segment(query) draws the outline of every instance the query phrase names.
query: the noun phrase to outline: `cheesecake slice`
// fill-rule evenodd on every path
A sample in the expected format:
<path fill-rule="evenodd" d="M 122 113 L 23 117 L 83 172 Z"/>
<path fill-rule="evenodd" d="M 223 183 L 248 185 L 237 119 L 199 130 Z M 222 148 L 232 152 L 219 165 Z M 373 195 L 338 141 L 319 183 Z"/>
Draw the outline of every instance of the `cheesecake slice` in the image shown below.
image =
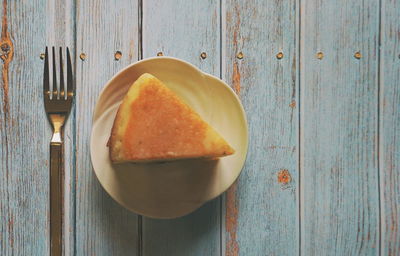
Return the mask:
<path fill-rule="evenodd" d="M 194 158 L 215 158 L 230 155 L 234 153 L 234 149 L 206 122 L 192 109 L 171 90 L 158 79 L 150 74 L 146 73 L 142 75 L 133 83 L 118 110 L 112 129 L 108 145 L 111 159 L 113 163 L 126 162 L 154 162 Z"/>

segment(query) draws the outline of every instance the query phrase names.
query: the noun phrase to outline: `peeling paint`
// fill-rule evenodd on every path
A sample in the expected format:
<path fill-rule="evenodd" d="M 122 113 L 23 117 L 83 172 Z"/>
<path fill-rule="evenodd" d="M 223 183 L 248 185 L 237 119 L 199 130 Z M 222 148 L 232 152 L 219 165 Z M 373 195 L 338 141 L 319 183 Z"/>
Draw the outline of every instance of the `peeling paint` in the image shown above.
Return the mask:
<path fill-rule="evenodd" d="M 128 57 L 129 55 L 129 59 L 131 62 L 134 56 L 134 50 L 135 44 L 134 40 L 130 40 L 129 48 L 129 52 Z"/>
<path fill-rule="evenodd" d="M 6 121 L 8 120 L 9 104 L 9 75 L 8 77 L 9 69 L 9 64 L 12 60 L 14 52 L 13 45 L 8 31 L 7 10 L 7 1 L 3 0 L 3 8 L 2 27 L 0 45 L 0 51 L 1 53 L 0 58 L 3 62 L 2 73 L 3 105 L 3 109 L 5 116 Z"/>
<path fill-rule="evenodd" d="M 241 22 L 240 15 L 240 11 L 238 6 L 234 6 L 235 17 L 234 17 L 236 21 L 235 24 L 233 28 L 233 41 L 232 39 L 235 54 L 242 51 L 239 51 L 238 40 L 240 37 L 240 26 Z M 240 81 L 240 77 L 239 66 L 237 61 L 235 61 L 233 65 L 233 70 L 232 79 L 233 87 L 236 93 L 240 96 L 241 86 Z"/>
<path fill-rule="evenodd" d="M 240 34 L 240 26 L 241 22 L 240 15 L 240 11 L 238 6 L 236 6 L 234 7 L 235 15 L 236 22 L 233 29 L 233 46 L 237 49 L 235 49 L 236 51 L 234 52 L 238 52 L 238 38 Z M 231 18 L 230 16 L 229 18 Z"/>
<path fill-rule="evenodd" d="M 269 145 L 268 144 L 267 149 L 276 150 L 276 149 L 287 150 L 291 152 L 293 152 L 297 149 L 296 148 L 295 146 L 291 146 L 277 145 Z"/>
<path fill-rule="evenodd" d="M 226 213 L 225 217 L 226 227 L 226 232 L 230 235 L 227 239 L 226 248 L 226 256 L 239 256 L 239 248 L 237 240 L 238 212 L 239 214 L 238 207 L 238 203 L 236 197 L 237 185 L 236 181 L 226 193 Z"/>
<path fill-rule="evenodd" d="M 3 5 L 2 3 L 3 10 L 2 25 L 0 45 L 0 58 L 3 62 L 2 69 L 2 81 L 3 99 L 4 129 L 5 133 L 4 136 L 4 140 L 5 162 L 6 182 L 8 186 L 10 185 L 9 180 L 9 176 L 10 172 L 8 159 L 9 159 L 8 153 L 9 151 L 8 135 L 9 133 L 8 129 L 10 124 L 9 119 L 9 64 L 12 60 L 14 51 L 13 46 L 10 35 L 8 31 L 7 8 L 7 0 L 3 0 Z M 9 243 L 11 248 L 13 248 L 14 242 L 14 217 L 10 209 L 10 196 L 8 190 L 6 196 L 7 203 L 9 204 L 7 212 L 8 221 L 7 224 L 7 231 L 9 235 Z"/>
<path fill-rule="evenodd" d="M 238 218 L 239 212 L 239 207 L 237 199 L 237 182 L 235 182 L 228 190 L 226 193 L 226 201 L 225 228 L 228 235 L 227 238 L 225 256 L 239 256 L 239 247 L 237 239 Z M 235 60 L 233 64 L 232 83 L 233 89 L 240 98 L 241 86 L 241 78 L 239 64 L 242 60 L 238 58 L 237 53 L 242 52 L 238 44 L 240 36 L 240 25 L 241 21 L 240 16 L 241 13 L 238 5 L 234 6 L 234 18 L 231 13 L 227 12 L 227 22 L 231 23 L 233 18 L 236 21 L 233 27 L 233 36 L 232 40 L 233 46 L 233 52 L 236 56 Z"/>
<path fill-rule="evenodd" d="M 8 223 L 7 228 L 8 226 L 9 239 L 10 247 L 13 248 L 14 242 L 14 217 L 11 215 L 10 214 L 8 221 Z"/>
<path fill-rule="evenodd" d="M 241 77 L 240 75 L 239 68 L 237 63 L 234 63 L 233 70 L 232 80 L 233 82 L 233 87 L 237 95 L 240 96 L 241 87 L 240 82 Z"/>

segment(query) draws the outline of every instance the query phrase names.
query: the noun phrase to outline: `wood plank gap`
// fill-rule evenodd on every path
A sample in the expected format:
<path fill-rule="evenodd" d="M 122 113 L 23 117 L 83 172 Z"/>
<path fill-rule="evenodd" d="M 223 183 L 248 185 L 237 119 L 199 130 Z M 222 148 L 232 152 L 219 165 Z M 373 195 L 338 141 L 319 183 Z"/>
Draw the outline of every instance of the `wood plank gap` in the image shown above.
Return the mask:
<path fill-rule="evenodd" d="M 77 255 L 76 240 L 76 213 L 77 209 L 76 204 L 76 187 L 77 189 L 76 180 L 77 161 L 76 152 L 77 154 L 76 145 L 77 141 L 76 108 L 74 103 L 71 117 L 72 125 L 72 146 L 73 150 L 72 159 L 72 168 L 70 171 L 71 186 L 70 189 L 70 207 L 73 208 L 68 211 L 73 215 L 69 219 L 74 223 L 70 223 L 72 230 L 73 237 L 72 244 L 73 245 L 69 244 L 69 249 L 70 251 L 72 246 L 72 255 Z M 76 61 L 77 53 L 77 0 L 72 0 L 68 3 L 72 3 L 73 13 L 72 21 L 73 23 L 72 40 L 73 45 L 71 53 L 72 53 L 73 69 L 73 76 L 74 84 L 77 84 L 76 74 L 77 68 L 77 59 Z"/>
<path fill-rule="evenodd" d="M 138 0 L 138 60 L 142 60 L 143 58 L 143 0 Z M 138 247 L 137 254 L 138 256 L 142 256 L 143 254 L 143 219 L 142 215 L 138 215 L 137 223 L 138 225 L 137 230 L 138 228 Z"/>
<path fill-rule="evenodd" d="M 380 100 L 379 105 L 379 162 L 381 214 L 381 255 L 399 255 L 400 248 L 399 225 L 399 189 L 400 153 L 399 133 L 400 115 L 400 92 L 398 82 L 400 79 L 400 55 L 399 57 L 400 42 L 397 31 L 400 30 L 399 21 L 400 14 L 399 1 L 392 1 L 381 1 L 380 34 L 381 43 L 380 46 L 380 57 L 379 66 L 380 70 L 379 89 Z"/>
<path fill-rule="evenodd" d="M 73 137 L 73 147 L 74 151 L 73 158 L 73 168 L 71 171 L 71 179 L 73 179 L 71 190 L 72 190 L 72 195 L 73 205 L 72 203 L 73 211 L 73 217 L 72 215 L 73 223 L 73 255 L 77 255 L 76 238 L 76 211 L 77 213 L 76 200 L 77 196 L 76 191 L 77 186 L 76 182 L 77 158 L 76 156 L 77 152 L 76 148 L 77 140 L 77 135 L 76 116 L 77 116 L 76 112 L 76 108 L 74 105 L 73 112 L 73 131 L 72 129 Z M 73 46 L 73 50 L 72 54 L 74 62 L 74 76 L 73 78 L 75 86 L 77 82 L 76 76 L 77 64 L 77 35 L 76 37 L 77 29 L 77 4 L 76 0 L 74 0 L 74 19 Z"/>
<path fill-rule="evenodd" d="M 220 75 L 220 79 L 224 79 L 223 78 L 225 74 L 223 73 L 225 69 L 225 62 L 226 58 L 225 54 L 226 28 L 226 19 L 225 14 L 226 10 L 225 5 L 225 0 L 220 0 L 219 3 L 219 8 L 220 14 L 219 12 L 220 20 Z M 225 198 L 226 194 L 224 193 L 222 194 L 220 198 L 220 224 L 219 222 L 220 228 L 220 256 L 226 255 L 225 254 L 225 219 L 224 217 L 226 213 L 225 210 L 225 206 L 224 208 L 226 202 Z"/>
<path fill-rule="evenodd" d="M 298 177 L 296 195 L 298 210 L 298 255 L 301 256 L 301 201 L 302 203 L 301 196 L 301 192 L 302 186 L 301 182 L 302 178 L 301 155 L 302 146 L 301 145 L 301 85 L 300 79 L 301 75 L 301 63 L 300 59 L 301 53 L 301 44 L 300 40 L 301 34 L 301 0 L 297 0 L 295 4 L 296 11 L 296 28 L 295 32 L 296 44 L 296 75 L 297 91 L 298 109 L 297 113 L 298 117 L 298 142 L 297 140 L 298 150 L 297 152 L 298 160 L 297 164 L 298 168 Z"/>
<path fill-rule="evenodd" d="M 69 197 L 69 201 L 65 200 L 64 202 L 65 216 L 67 213 L 67 218 L 64 218 L 65 223 L 64 226 L 64 251 L 65 255 L 76 255 L 76 185 L 76 135 L 76 109 L 75 104 L 72 107 L 72 112 L 70 115 L 69 122 L 72 122 L 71 126 L 72 146 L 71 167 L 69 171 L 64 173 L 65 177 L 64 181 L 65 185 L 65 195 Z M 68 24 L 72 23 L 72 30 L 70 36 L 67 35 L 66 40 L 66 45 L 69 49 L 72 55 L 73 75 L 73 81 L 76 86 L 76 72 L 77 68 L 76 53 L 76 26 L 77 0 L 70 0 L 66 2 L 66 10 L 73 10 L 71 19 L 67 19 L 64 21 Z M 72 40 L 72 46 L 67 45 L 69 40 Z M 66 239 L 66 235 L 69 235 L 68 239 Z M 68 180 L 66 175 L 69 175 Z M 66 25 L 67 28 L 71 26 Z M 69 182 L 70 186 L 67 186 Z M 72 232 L 72 238 L 70 237 Z M 69 30 L 66 31 L 68 34 Z"/>
<path fill-rule="evenodd" d="M 303 136 L 304 136 L 303 131 L 304 125 L 302 121 L 303 114 L 302 99 L 302 92 L 301 87 L 304 83 L 304 78 L 302 73 L 303 69 L 301 63 L 304 63 L 303 59 L 304 39 L 304 27 L 303 27 L 305 23 L 303 19 L 304 15 L 304 0 L 298 0 L 299 4 L 298 9 L 299 9 L 298 14 L 298 29 L 299 39 L 298 46 L 299 62 L 298 71 L 299 87 L 298 98 L 299 102 L 298 105 L 299 109 L 298 112 L 299 118 L 298 123 L 299 134 L 298 143 L 299 147 L 298 152 L 298 158 L 299 174 L 298 179 L 299 185 L 298 189 L 299 203 L 298 202 L 299 208 L 299 256 L 301 256 L 303 244 L 302 229 L 302 222 L 304 219 L 304 210 L 301 204 L 304 202 L 303 177 L 304 166 L 303 165 L 303 145 L 304 147 Z"/>
<path fill-rule="evenodd" d="M 381 110 L 380 106 L 381 100 L 381 88 L 380 84 L 381 80 L 381 71 L 382 65 L 381 58 L 382 32 L 382 0 L 379 0 L 378 7 L 378 35 L 379 35 L 378 39 L 378 43 L 377 58 L 378 60 L 377 75 L 377 132 L 378 136 L 377 137 L 376 149 L 377 153 L 377 166 L 378 172 L 377 176 L 378 188 L 378 204 L 379 208 L 378 215 L 378 245 L 379 247 L 377 253 L 379 255 L 383 255 L 382 232 L 382 226 L 384 223 L 384 216 L 382 213 L 383 209 L 382 205 L 383 203 L 382 198 L 383 200 L 382 187 L 383 185 L 381 181 L 381 162 L 380 160 L 381 156 L 380 151 L 381 153 L 381 139 L 380 141 L 381 131 L 380 127 L 381 123 Z"/>
<path fill-rule="evenodd" d="M 144 59 L 143 58 L 143 32 L 143 0 L 138 0 L 138 60 Z M 139 216 L 140 218 L 142 217 L 140 216 Z"/>
<path fill-rule="evenodd" d="M 142 256 L 143 254 L 143 226 L 142 215 L 138 215 L 138 228 L 137 226 L 138 232 L 138 247 L 137 254 L 138 256 Z"/>
<path fill-rule="evenodd" d="M 73 137 L 73 149 L 74 153 L 72 157 L 73 161 L 72 165 L 73 167 L 71 171 L 71 179 L 73 180 L 71 183 L 71 189 L 72 211 L 71 211 L 73 215 L 69 217 L 73 220 L 72 226 L 73 230 L 72 231 L 73 235 L 72 248 L 73 255 L 77 255 L 76 240 L 76 213 L 77 209 L 76 204 L 76 190 L 77 186 L 75 181 L 76 181 L 77 159 L 76 155 L 77 151 L 76 148 L 76 144 L 77 140 L 76 139 L 77 135 L 76 130 L 76 108 L 74 107 L 72 115 L 73 123 L 72 131 Z M 75 62 L 74 65 L 74 70 L 76 70 L 76 58 L 74 57 Z M 73 52 L 73 56 L 77 56 L 76 54 L 76 50 L 74 54 Z M 74 76 L 75 85 L 76 83 L 76 77 Z M 77 48 L 75 46 L 74 49 L 76 49 Z"/>

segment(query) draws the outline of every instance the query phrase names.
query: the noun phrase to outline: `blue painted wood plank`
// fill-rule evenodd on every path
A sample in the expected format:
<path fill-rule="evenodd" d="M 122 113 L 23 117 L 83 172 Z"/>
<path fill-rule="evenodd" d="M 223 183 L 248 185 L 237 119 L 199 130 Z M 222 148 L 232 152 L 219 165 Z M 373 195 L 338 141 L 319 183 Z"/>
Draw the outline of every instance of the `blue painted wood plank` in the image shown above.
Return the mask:
<path fill-rule="evenodd" d="M 190 62 L 206 72 L 219 76 L 220 72 L 220 29 L 219 2 L 210 0 L 206 1 L 195 1 L 173 0 L 164 1 L 148 0 L 143 2 L 143 57 L 154 57 L 159 51 L 166 55 L 180 58 Z M 173 220 L 156 220 L 147 218 L 143 218 L 143 255 L 216 255 L 220 255 L 220 199 L 216 199 L 202 207 L 195 212 L 185 217 Z M 203 51 L 207 57 L 203 60 L 200 56 Z"/>
<path fill-rule="evenodd" d="M 297 200 L 298 186 L 298 80 L 297 72 L 298 40 L 296 35 L 298 11 L 296 1 L 250 1 L 228 0 L 222 5 L 223 21 L 223 77 L 239 95 L 246 111 L 249 125 L 250 142 L 246 165 L 237 183 L 226 193 L 223 255 L 298 255 L 299 248 L 298 199 Z"/>
<path fill-rule="evenodd" d="M 2 63 L 0 122 L 1 126 L 0 133 L 0 217 L 0 255 L 45 255 L 49 253 L 49 225 L 48 221 L 49 201 L 49 168 L 48 164 L 49 156 L 49 143 L 51 136 L 51 129 L 43 107 L 42 88 L 43 61 L 39 57 L 46 44 L 64 46 L 70 37 L 67 35 L 73 33 L 68 21 L 73 8 L 66 7 L 64 2 L 56 2 L 52 5 L 46 1 L 2 1 L 2 21 L 1 44 L 3 48 L 1 53 Z M 60 12 L 57 18 L 46 13 Z M 71 144 L 67 142 L 67 153 L 71 151 Z M 71 132 L 68 128 L 64 134 L 69 137 Z M 66 237 L 71 238 L 69 232 Z"/>
<path fill-rule="evenodd" d="M 14 9 L 7 1 L 2 1 L 1 12 L 2 19 L 1 30 L 1 45 L 7 44 L 6 51 L 1 50 L 1 71 L 0 136 L 0 233 L 0 255 L 23 255 L 35 253 L 45 255 L 48 249 L 47 201 L 48 197 L 47 189 L 48 179 L 47 163 L 48 157 L 48 145 L 43 140 L 48 133 L 47 122 L 43 109 L 42 98 L 40 87 L 41 83 L 42 65 L 38 56 L 45 40 L 44 19 L 27 23 L 20 18 L 26 15 L 34 15 L 40 17 L 43 13 L 44 1 L 25 1 L 19 5 L 18 10 Z M 36 27 L 42 27 L 42 33 L 34 33 Z M 19 92 L 24 89 L 24 93 Z"/>
<path fill-rule="evenodd" d="M 305 255 L 377 255 L 379 251 L 379 207 L 378 174 L 378 50 L 379 28 L 379 6 L 378 1 L 369 0 L 357 1 L 338 0 L 340 1 L 301 1 L 301 64 L 300 68 L 301 108 L 301 185 L 301 252 Z"/>
<path fill-rule="evenodd" d="M 75 255 L 138 255 L 138 220 L 137 216 L 116 203 L 103 189 L 99 183 L 92 169 L 89 150 L 89 142 L 93 109 L 100 91 L 108 80 L 118 71 L 130 63 L 138 60 L 138 1 L 91 1 L 77 1 L 76 35 L 77 43 L 77 60 L 76 91 L 77 95 L 76 106 L 76 238 Z M 115 51 L 121 51 L 122 57 L 118 62 L 114 58 Z M 78 57 L 82 52 L 86 56 L 83 61 Z"/>
<path fill-rule="evenodd" d="M 396 0 L 382 0 L 381 25 L 381 47 L 380 70 L 380 145 L 380 157 L 381 209 L 381 228 L 382 232 L 381 237 L 381 255 L 400 255 L 400 151 L 400 66 L 400 1 Z"/>

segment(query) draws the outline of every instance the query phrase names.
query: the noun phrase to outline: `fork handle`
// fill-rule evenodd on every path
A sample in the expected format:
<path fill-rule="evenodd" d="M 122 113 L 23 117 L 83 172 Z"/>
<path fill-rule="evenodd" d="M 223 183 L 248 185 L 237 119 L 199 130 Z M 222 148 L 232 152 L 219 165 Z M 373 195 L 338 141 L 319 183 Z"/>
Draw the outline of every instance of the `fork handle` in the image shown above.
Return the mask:
<path fill-rule="evenodd" d="M 62 256 L 62 244 L 63 204 L 63 194 L 64 190 L 63 173 L 63 142 L 51 142 L 50 147 L 50 256 Z"/>

